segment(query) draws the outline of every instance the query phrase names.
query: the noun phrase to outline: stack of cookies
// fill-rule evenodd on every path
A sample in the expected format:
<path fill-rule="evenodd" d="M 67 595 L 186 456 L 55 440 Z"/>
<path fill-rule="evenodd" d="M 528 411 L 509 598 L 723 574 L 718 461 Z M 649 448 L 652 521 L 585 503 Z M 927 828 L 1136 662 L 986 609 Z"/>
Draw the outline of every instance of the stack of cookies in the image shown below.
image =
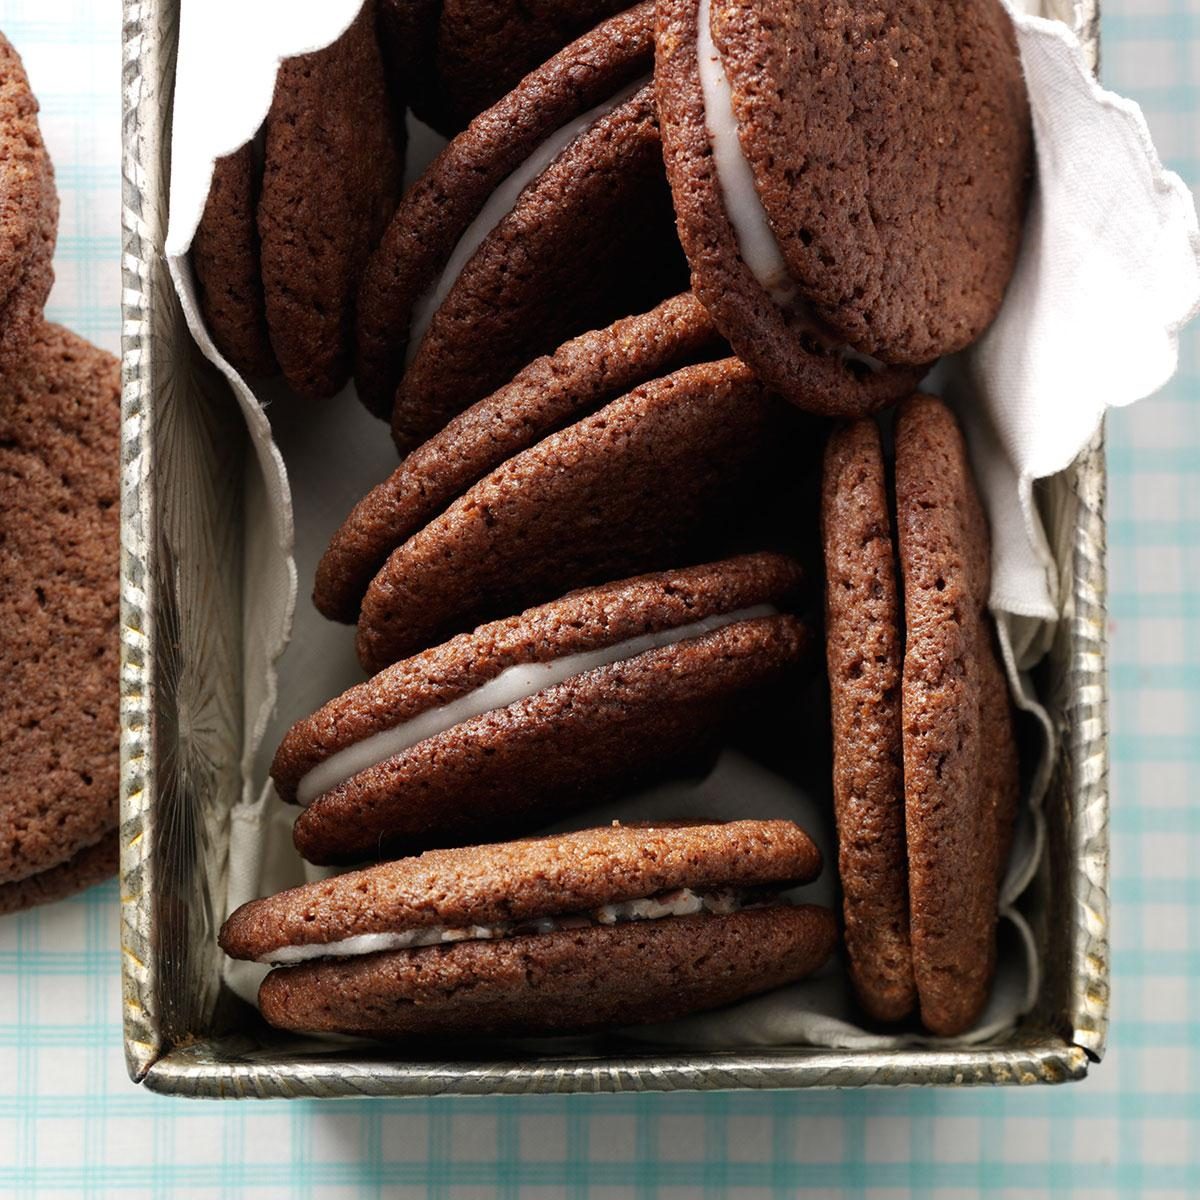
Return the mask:
<path fill-rule="evenodd" d="M 0 822 L 0 915 L 61 897 L 114 874 L 117 864 L 118 746 L 119 366 L 116 359 L 42 317 L 53 279 L 51 263 L 57 234 L 58 204 L 53 169 L 39 130 L 37 105 L 16 50 L 0 35 Z"/>
<path fill-rule="evenodd" d="M 720 731 L 811 676 L 822 624 L 796 556 L 809 535 L 823 547 L 825 639 L 846 968 L 864 1021 L 956 1036 L 977 1022 L 991 990 L 999 892 L 1018 804 L 1018 772 L 1009 695 L 989 612 L 989 536 L 959 425 L 942 401 L 914 393 L 934 362 L 974 342 L 997 313 L 1017 256 L 1031 176 L 1031 124 L 1013 31 L 999 0 L 891 0 L 869 7 L 760 0 L 542 0 L 372 0 L 333 46 L 282 65 L 262 137 L 219 163 L 192 255 L 204 315 L 218 348 L 250 379 L 279 371 L 300 394 L 329 396 L 352 377 L 360 400 L 389 426 L 400 464 L 349 513 L 316 570 L 313 602 L 329 619 L 355 624 L 364 681 L 291 728 L 271 769 L 280 797 L 301 807 L 294 844 L 310 863 L 363 869 L 242 906 L 220 934 L 229 955 L 270 964 L 260 1008 L 280 1028 L 389 1037 L 446 1033 L 554 1033 L 657 1020 L 729 1002 L 806 976 L 832 956 L 839 923 L 785 894 L 821 869 L 812 841 L 788 821 L 673 822 L 508 841 L 702 758 Z M 399 194 L 405 107 L 452 138 L 419 179 Z M 792 504 L 804 476 L 820 477 L 820 517 Z"/>

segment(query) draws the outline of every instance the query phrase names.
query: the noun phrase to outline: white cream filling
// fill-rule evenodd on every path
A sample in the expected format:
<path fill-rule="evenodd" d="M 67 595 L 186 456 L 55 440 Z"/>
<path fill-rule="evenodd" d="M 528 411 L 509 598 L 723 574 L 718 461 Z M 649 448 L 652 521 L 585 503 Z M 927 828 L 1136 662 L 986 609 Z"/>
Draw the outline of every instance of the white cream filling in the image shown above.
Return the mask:
<path fill-rule="evenodd" d="M 457 242 L 438 279 L 417 301 L 412 312 L 406 354 L 406 364 L 412 360 L 436 312 L 452 289 L 467 264 L 487 237 L 515 207 L 521 194 L 530 183 L 541 175 L 566 148 L 599 119 L 615 109 L 649 81 L 648 76 L 632 83 L 601 104 L 587 111 L 553 133 L 496 188 Z"/>
<path fill-rule="evenodd" d="M 792 307 L 796 300 L 796 289 L 756 188 L 751 168 L 741 148 L 730 85 L 711 33 L 711 0 L 700 0 L 698 11 L 697 53 L 707 132 L 726 211 L 734 231 L 740 255 L 759 283 L 780 307 Z"/>
<path fill-rule="evenodd" d="M 698 637 L 737 622 L 776 614 L 776 609 L 769 605 L 759 605 L 634 638 L 600 649 L 565 656 L 548 662 L 516 665 L 448 704 L 424 712 L 392 728 L 380 731 L 340 750 L 312 768 L 301 779 L 297 789 L 297 801 L 303 806 L 359 773 L 385 761 L 424 740 L 444 732 L 469 719 L 517 703 L 570 678 L 636 656 L 653 649 Z"/>
<path fill-rule="evenodd" d="M 362 934 L 331 942 L 280 947 L 262 956 L 257 961 L 270 965 L 289 965 L 320 958 L 360 956 L 385 951 L 406 949 L 471 940 L 495 940 L 517 935 L 548 933 L 557 930 L 693 915 L 703 912 L 724 916 L 745 907 L 747 903 L 739 893 L 728 890 L 700 894 L 685 887 L 660 895 L 608 904 L 586 913 L 462 927 L 436 925 L 403 931 Z"/>
<path fill-rule="evenodd" d="M 755 185 L 753 173 L 741 147 L 730 85 L 711 33 L 711 0 L 700 0 L 698 10 L 697 56 L 707 132 L 726 213 L 733 229 L 740 257 L 775 304 L 796 314 L 807 326 L 815 339 L 826 345 L 829 336 L 799 296 Z M 884 369 L 884 363 L 845 344 L 835 349 L 842 358 L 860 362 L 875 372 Z"/>

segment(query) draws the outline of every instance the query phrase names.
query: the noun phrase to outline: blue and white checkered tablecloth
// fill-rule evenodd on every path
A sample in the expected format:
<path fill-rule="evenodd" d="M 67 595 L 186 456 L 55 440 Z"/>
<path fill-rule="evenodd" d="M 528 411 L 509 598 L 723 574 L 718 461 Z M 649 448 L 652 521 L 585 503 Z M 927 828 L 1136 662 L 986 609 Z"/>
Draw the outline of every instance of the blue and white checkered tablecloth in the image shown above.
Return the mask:
<path fill-rule="evenodd" d="M 1083 1085 L 1060 1089 L 502 1099 L 473 1101 L 208 1104 L 173 1101 L 140 1091 L 127 1081 L 121 1053 L 117 889 L 112 883 L 66 903 L 0 922 L 0 1197 L 347 1197 L 643 1197 L 888 1197 L 1183 1197 L 1200 1196 L 1200 808 L 1194 793 L 1200 756 L 1200 328 L 1185 340 L 1181 375 L 1163 395 L 1113 417 L 1110 424 L 1113 785 L 1114 1015 L 1108 1058 Z M 0 26 L 22 52 L 43 105 L 43 126 L 57 165 L 63 212 L 51 315 L 115 351 L 119 334 L 119 0 L 0 0 Z M 1200 0 L 1104 0 L 1104 74 L 1109 85 L 1142 101 L 1165 160 L 1200 185 Z"/>

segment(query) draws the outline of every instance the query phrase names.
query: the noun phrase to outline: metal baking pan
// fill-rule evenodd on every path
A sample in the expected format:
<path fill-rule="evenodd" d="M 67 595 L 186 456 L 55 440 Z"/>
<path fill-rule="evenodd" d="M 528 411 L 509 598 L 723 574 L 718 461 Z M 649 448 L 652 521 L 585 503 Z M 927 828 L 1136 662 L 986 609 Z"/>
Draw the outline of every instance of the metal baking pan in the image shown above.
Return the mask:
<path fill-rule="evenodd" d="M 606 1056 L 603 1042 L 495 1058 L 477 1050 L 423 1059 L 246 1029 L 222 986 L 210 881 L 220 878 L 229 831 L 227 812 L 240 793 L 242 683 L 241 644 L 242 480 L 247 439 L 233 400 L 189 340 L 163 258 L 167 213 L 171 115 L 180 0 L 126 0 L 124 15 L 124 245 L 122 651 L 122 938 L 125 1045 L 129 1073 L 154 1091 L 211 1098 L 592 1092 L 910 1085 L 1052 1083 L 1081 1078 L 1104 1051 L 1108 1001 L 1108 847 L 1104 467 L 1102 435 L 1066 471 L 1054 505 L 1073 530 L 1073 552 L 1064 567 L 1071 602 L 1040 676 L 1042 691 L 1063 734 L 1046 808 L 1050 849 L 1033 891 L 1032 921 L 1043 952 L 1044 975 L 1037 1005 L 1002 1042 L 968 1049 L 851 1052 L 808 1048 L 692 1053 L 644 1051 Z M 1085 0 L 1084 40 L 1094 62 L 1098 52 L 1098 0 Z M 1047 0 L 1050 13 L 1068 16 L 1071 0 Z"/>

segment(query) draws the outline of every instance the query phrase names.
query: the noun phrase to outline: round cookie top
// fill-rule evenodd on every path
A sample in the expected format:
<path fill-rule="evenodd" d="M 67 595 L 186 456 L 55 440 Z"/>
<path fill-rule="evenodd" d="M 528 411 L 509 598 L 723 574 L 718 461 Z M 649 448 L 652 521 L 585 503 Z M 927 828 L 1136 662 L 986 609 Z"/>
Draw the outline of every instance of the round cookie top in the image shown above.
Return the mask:
<path fill-rule="evenodd" d="M 711 3 L 711 35 L 730 86 L 739 139 L 759 198 L 790 275 L 821 321 L 858 349 L 890 363 L 920 364 L 966 347 L 982 333 L 997 311 L 1016 260 L 1031 175 L 1032 134 L 1028 104 L 1012 22 L 999 0 L 887 0 L 867 6 L 809 0 L 704 0 Z"/>
<path fill-rule="evenodd" d="M 0 885 L 53 869 L 100 840 L 116 826 L 118 791 L 119 364 L 116 359 L 58 326 L 43 324 L 26 350 L 24 366 L 0 374 L 0 672 L 0 828 Z"/>
<path fill-rule="evenodd" d="M 778 554 L 759 553 L 679 570 L 665 571 L 581 590 L 519 614 L 495 621 L 390 666 L 326 704 L 317 713 L 295 724 L 280 744 L 272 766 L 272 776 L 283 800 L 296 800 L 299 782 L 314 766 L 344 748 L 425 712 L 451 703 L 516 665 L 548 662 L 614 645 L 636 638 L 764 604 L 782 607 L 795 597 L 802 580 L 796 562 Z"/>
<path fill-rule="evenodd" d="M 683 888 L 699 891 L 791 886 L 814 879 L 821 869 L 820 851 L 796 824 L 783 820 L 619 825 L 496 844 L 437 850 L 307 885 L 243 905 L 228 919 L 220 934 L 221 947 L 234 958 L 259 959 L 282 947 L 330 943 L 361 934 L 404 931 L 438 925 L 453 928 L 561 916 Z"/>
<path fill-rule="evenodd" d="M 874 1020 L 897 1021 L 911 1013 L 916 999 L 910 942 L 900 699 L 902 655 L 901 615 L 889 514 L 887 478 L 879 432 L 873 418 L 835 428 L 825 449 L 821 519 L 826 573 L 826 651 L 832 706 L 833 784 L 849 973 L 861 1005 Z"/>
<path fill-rule="evenodd" d="M 705 309 L 689 293 L 666 301 L 653 310 L 577 337 L 521 371 L 509 384 L 472 406 L 405 458 L 393 474 L 359 502 L 332 540 L 317 569 L 314 590 L 315 606 L 329 618 L 352 623 L 357 620 L 363 594 L 391 552 L 487 473 L 557 429 L 621 395 L 639 383 L 720 349 L 720 342 Z"/>
<path fill-rule="evenodd" d="M 578 587 L 675 562 L 707 557 L 743 530 L 737 520 L 747 502 L 774 478 L 775 457 L 789 442 L 781 408 L 740 360 L 727 359 L 689 366 L 644 384 L 512 457 L 474 485 L 392 553 L 364 595 L 358 627 L 357 650 L 364 669 L 372 672 L 454 632 Z"/>
<path fill-rule="evenodd" d="M 903 746 L 913 967 L 922 1021 L 932 1033 L 949 1036 L 966 1031 L 978 1018 L 986 1003 L 994 967 L 999 882 L 1005 868 L 1018 801 L 1018 768 L 1011 707 L 989 611 L 990 561 L 988 526 L 973 480 L 964 440 L 955 418 L 941 401 L 921 395 L 902 404 L 896 427 L 896 507 L 907 636 L 902 679 Z"/>
<path fill-rule="evenodd" d="M 403 128 L 396 126 L 375 31 L 375 2 L 370 0 L 344 34 L 330 46 L 281 63 L 267 120 L 262 184 L 257 213 L 265 310 L 272 348 L 289 386 L 306 397 L 323 398 L 334 394 L 347 380 L 351 365 L 356 295 L 368 256 L 375 247 L 393 212 L 402 186 Z"/>
<path fill-rule="evenodd" d="M 837 941 L 834 915 L 825 908 L 776 904 L 720 914 L 555 931 L 551 933 L 382 953 L 346 960 L 323 960 L 269 973 L 259 991 L 259 1004 L 265 1018 L 275 1026 L 296 1031 L 345 1033 L 384 1038 L 476 1035 L 578 1033 L 613 1026 L 655 1023 L 734 1002 L 806 977 L 826 963 Z"/>
<path fill-rule="evenodd" d="M 28 344 L 38 336 L 44 305 L 53 281 L 52 257 L 56 240 L 59 205 L 52 164 L 43 142 L 37 120 L 38 104 L 32 93 L 19 55 L 5 37 L 0 33 L 0 370 L 18 365 Z"/>
<path fill-rule="evenodd" d="M 524 78 L 513 90 L 471 122 L 470 126 L 449 144 L 404 195 L 384 235 L 368 263 L 360 289 L 356 335 L 355 377 L 360 397 L 376 413 L 387 416 L 392 409 L 396 388 L 404 371 L 414 307 L 435 286 L 456 246 L 497 188 L 558 130 L 600 105 L 650 71 L 653 57 L 653 0 L 646 0 L 586 33 Z"/>

